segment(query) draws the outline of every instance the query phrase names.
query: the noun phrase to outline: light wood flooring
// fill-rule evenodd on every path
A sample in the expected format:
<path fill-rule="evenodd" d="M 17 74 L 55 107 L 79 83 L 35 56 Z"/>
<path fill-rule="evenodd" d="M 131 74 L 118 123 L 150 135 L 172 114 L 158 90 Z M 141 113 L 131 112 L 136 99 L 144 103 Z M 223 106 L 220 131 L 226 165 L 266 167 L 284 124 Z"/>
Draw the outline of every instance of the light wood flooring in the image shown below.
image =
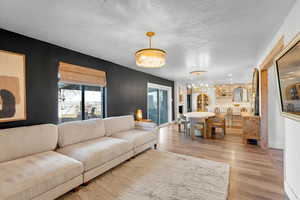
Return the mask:
<path fill-rule="evenodd" d="M 159 149 L 192 156 L 198 157 L 230 164 L 231 168 L 229 199 L 232 200 L 284 200 L 283 181 L 283 151 L 271 149 L 267 150 L 263 150 L 255 145 L 243 144 L 242 139 L 241 121 L 239 119 L 235 119 L 232 124 L 232 126 L 227 128 L 227 133 L 224 138 L 214 139 L 203 139 L 199 137 L 193 140 L 190 137 L 178 132 L 177 125 L 172 125 L 161 128 L 159 136 Z"/>

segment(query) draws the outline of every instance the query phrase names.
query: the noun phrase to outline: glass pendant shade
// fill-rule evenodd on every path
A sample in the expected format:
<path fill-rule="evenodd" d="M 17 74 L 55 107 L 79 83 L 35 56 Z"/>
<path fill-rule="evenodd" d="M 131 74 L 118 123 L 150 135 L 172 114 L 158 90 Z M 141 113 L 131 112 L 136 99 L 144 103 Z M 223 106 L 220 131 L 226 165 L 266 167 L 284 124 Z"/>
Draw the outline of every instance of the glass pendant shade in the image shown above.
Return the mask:
<path fill-rule="evenodd" d="M 137 66 L 141 67 L 150 68 L 159 68 L 165 65 L 165 60 L 166 54 L 163 50 L 157 49 L 147 48 L 149 49 L 144 49 L 137 51 L 135 55 L 136 57 L 136 62 Z"/>
<path fill-rule="evenodd" d="M 137 66 L 147 68 L 159 68 L 165 65 L 166 61 L 166 52 L 160 49 L 157 49 L 151 48 L 151 37 L 155 35 L 154 34 L 153 32 L 149 32 L 146 34 L 149 38 L 150 46 L 150 48 L 140 50 L 135 53 L 136 63 Z"/>

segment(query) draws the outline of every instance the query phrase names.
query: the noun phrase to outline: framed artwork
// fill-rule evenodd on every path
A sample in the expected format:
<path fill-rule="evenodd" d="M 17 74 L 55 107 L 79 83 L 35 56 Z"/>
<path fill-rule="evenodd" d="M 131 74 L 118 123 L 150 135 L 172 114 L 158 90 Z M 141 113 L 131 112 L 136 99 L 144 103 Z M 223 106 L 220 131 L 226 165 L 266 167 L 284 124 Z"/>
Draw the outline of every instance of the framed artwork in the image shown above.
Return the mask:
<path fill-rule="evenodd" d="M 259 107 L 260 109 L 260 99 L 259 95 L 260 97 L 259 86 L 260 82 L 259 77 L 259 72 L 257 68 L 255 68 L 253 72 L 252 81 L 252 99 L 253 97 L 252 101 L 254 105 L 253 104 L 254 110 L 254 115 L 257 115 L 258 116 L 260 112 Z"/>
<path fill-rule="evenodd" d="M 2 122 L 17 121 L 26 119 L 26 97 L 25 74 L 25 55 L 6 51 L 0 50 L 0 123 Z"/>
<path fill-rule="evenodd" d="M 294 39 L 280 54 L 275 60 L 277 76 L 277 80 L 278 84 L 281 106 L 281 111 L 283 116 L 296 120 L 300 121 L 300 33 Z"/>

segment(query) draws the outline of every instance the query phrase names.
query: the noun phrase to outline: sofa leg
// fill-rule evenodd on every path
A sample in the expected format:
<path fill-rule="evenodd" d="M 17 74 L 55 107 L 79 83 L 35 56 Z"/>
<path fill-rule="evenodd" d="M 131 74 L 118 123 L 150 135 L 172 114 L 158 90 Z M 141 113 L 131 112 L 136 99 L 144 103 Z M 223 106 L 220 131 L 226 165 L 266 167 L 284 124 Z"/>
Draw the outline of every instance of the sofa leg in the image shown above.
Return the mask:
<path fill-rule="evenodd" d="M 88 186 L 90 183 L 90 181 L 83 183 L 82 186 Z"/>
<path fill-rule="evenodd" d="M 154 149 L 157 149 L 157 144 L 154 144 Z"/>

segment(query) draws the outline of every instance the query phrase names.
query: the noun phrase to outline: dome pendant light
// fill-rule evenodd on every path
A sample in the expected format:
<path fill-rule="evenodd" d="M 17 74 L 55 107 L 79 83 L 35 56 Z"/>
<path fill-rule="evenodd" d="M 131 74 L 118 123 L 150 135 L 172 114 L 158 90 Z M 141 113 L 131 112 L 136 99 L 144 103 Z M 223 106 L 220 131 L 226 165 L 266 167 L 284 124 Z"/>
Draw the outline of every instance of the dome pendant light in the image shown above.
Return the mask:
<path fill-rule="evenodd" d="M 136 63 L 137 66 L 147 68 L 159 68 L 165 65 L 166 61 L 166 52 L 160 49 L 156 49 L 151 47 L 151 38 L 156 34 L 153 32 L 147 32 L 146 35 L 147 36 L 149 37 L 149 48 L 143 49 L 140 50 L 135 53 Z"/>

